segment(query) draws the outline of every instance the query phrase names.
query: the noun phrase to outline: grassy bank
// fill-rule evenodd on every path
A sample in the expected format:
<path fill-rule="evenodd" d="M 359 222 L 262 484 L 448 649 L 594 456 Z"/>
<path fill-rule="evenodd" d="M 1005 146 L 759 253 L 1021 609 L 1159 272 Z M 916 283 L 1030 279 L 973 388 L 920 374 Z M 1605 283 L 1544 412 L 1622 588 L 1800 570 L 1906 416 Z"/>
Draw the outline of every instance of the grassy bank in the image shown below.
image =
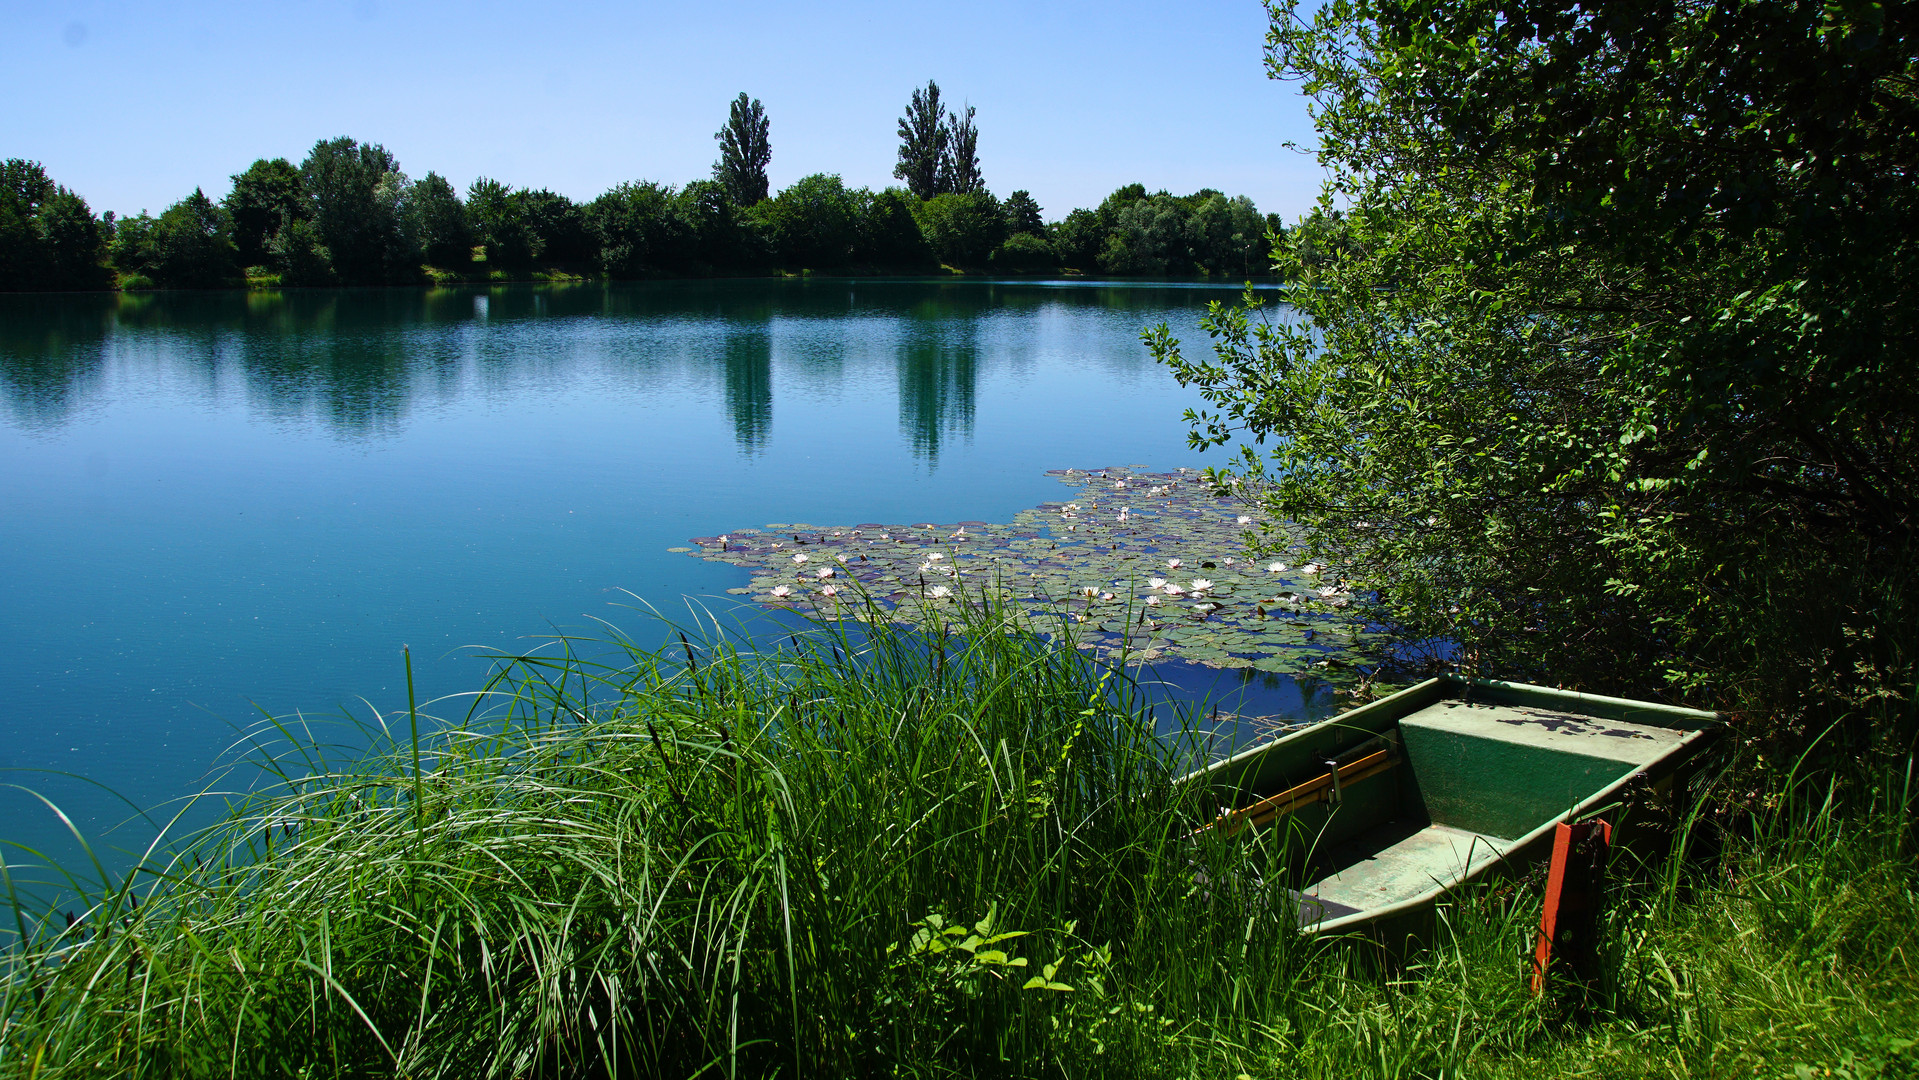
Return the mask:
<path fill-rule="evenodd" d="M 283 728 L 260 751 L 272 781 L 238 802 L 229 821 L 122 880 L 94 886 L 73 914 L 31 906 L 23 867 L 8 871 L 16 918 L 1 1002 L 0 1075 L 554 1075 L 1391 1076 L 1584 1072 L 1599 1075 L 1793 1075 L 1793 1066 L 1910 1069 L 1919 1055 L 1896 1038 L 1919 1027 L 1919 909 L 1900 792 L 1841 812 L 1803 787 L 1724 835 L 1700 825 L 1686 835 L 1700 853 L 1638 869 L 1608 914 L 1608 985 L 1578 1013 L 1522 990 L 1537 899 L 1525 881 L 1482 888 L 1450 909 L 1442 939 L 1408 969 L 1380 975 L 1343 947 L 1308 944 L 1270 916 L 1258 881 L 1282 881 L 1280 853 L 1224 838 L 1185 839 L 1199 804 L 1126 680 L 1062 649 L 962 613 L 955 633 L 867 639 L 829 628 L 751 656 L 712 636 L 663 653 L 629 648 L 630 666 L 606 667 L 560 656 L 516 659 L 444 721 L 410 713 L 368 722 L 372 750 L 330 751 L 303 729 Z"/>

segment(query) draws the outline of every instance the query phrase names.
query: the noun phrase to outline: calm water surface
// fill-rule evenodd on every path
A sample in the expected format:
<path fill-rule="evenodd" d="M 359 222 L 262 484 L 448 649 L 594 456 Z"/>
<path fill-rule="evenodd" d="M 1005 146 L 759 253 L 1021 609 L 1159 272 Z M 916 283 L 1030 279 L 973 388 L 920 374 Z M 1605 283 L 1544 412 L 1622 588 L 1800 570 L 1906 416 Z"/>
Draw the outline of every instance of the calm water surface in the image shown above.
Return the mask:
<path fill-rule="evenodd" d="M 0 778 L 52 794 L 90 835 L 122 821 L 127 807 L 72 772 L 148 807 L 195 789 L 238 732 L 266 714 L 405 707 L 401 645 L 411 645 L 422 697 L 474 689 L 488 666 L 473 648 L 525 651 L 556 630 L 599 633 L 598 619 L 644 635 L 641 601 L 683 616 L 689 596 L 725 608 L 744 571 L 665 552 L 690 537 L 772 522 L 999 520 L 1060 492 L 1046 468 L 1139 464 L 1161 469 L 1209 462 L 1186 448 L 1181 410 L 1200 402 L 1153 362 L 1137 335 L 1162 319 L 1194 340 L 1205 303 L 1237 292 L 1186 286 L 817 280 L 149 296 L 0 297 L 0 654 L 10 674 L 0 737 Z M 54 844 L 57 822 L 24 794 L 0 793 L 0 837 Z M 1324 712 L 1288 681 L 1255 687 L 1264 711 Z M 1181 682 L 1222 693 L 1239 682 L 1187 671 Z"/>

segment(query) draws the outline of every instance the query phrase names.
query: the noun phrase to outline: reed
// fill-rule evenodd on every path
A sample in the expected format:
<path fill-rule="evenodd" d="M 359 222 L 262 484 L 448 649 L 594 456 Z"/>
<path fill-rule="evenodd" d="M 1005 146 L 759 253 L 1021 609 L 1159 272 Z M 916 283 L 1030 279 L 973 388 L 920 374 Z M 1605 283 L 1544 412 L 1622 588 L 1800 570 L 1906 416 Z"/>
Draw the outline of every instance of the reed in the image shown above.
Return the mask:
<path fill-rule="evenodd" d="M 755 652 L 710 627 L 661 652 L 618 641 L 622 664 L 587 661 L 571 648 L 507 659 L 458 719 L 433 721 L 415 705 L 392 732 L 377 715 L 363 725 L 366 750 L 341 756 L 292 724 L 272 727 L 253 757 L 270 782 L 236 802 L 226 821 L 84 897 L 74 923 L 16 901 L 1 1071 L 50 1076 L 102 1069 L 144 1075 L 868 1075 L 932 1071 L 1079 1075 L 1100 1060 L 1142 1069 L 1190 1025 L 1263 1014 L 1288 993 L 1298 939 L 1254 917 L 1251 891 L 1194 883 L 1238 881 L 1257 848 L 1185 839 L 1193 794 L 1178 786 L 1176 748 L 1150 731 L 1129 680 L 1070 649 L 1006 630 L 994 613 L 959 604 L 943 628 L 873 634 L 855 623 L 823 627 Z"/>
<path fill-rule="evenodd" d="M 1631 873 L 1607 920 L 1608 982 L 1576 1011 L 1523 989 L 1537 894 L 1526 880 L 1477 888 L 1449 906 L 1435 945 L 1393 972 L 1367 968 L 1360 953 L 1297 935 L 1273 895 L 1290 860 L 1256 837 L 1189 836 L 1202 794 L 1183 786 L 1180 740 L 1156 736 L 1135 684 L 1063 643 L 1011 632 L 993 610 L 957 604 L 919 630 L 830 623 L 756 650 L 703 623 L 659 651 L 615 637 L 616 661 L 589 659 L 569 641 L 538 655 L 507 657 L 474 695 L 410 706 L 404 725 L 370 714 L 345 750 L 290 722 L 268 725 L 249 759 L 265 780 L 216 827 L 153 849 L 131 873 L 55 876 L 77 903 L 36 906 L 21 866 L 3 867 L 13 924 L 0 986 L 0 1076 L 1438 1076 L 1567 1073 L 1790 1076 L 1796 1063 L 1815 1069 L 1910 1068 L 1919 986 L 1912 964 L 1919 916 L 1903 778 L 1881 777 L 1879 802 L 1843 811 L 1801 779 L 1738 830 L 1696 813 L 1669 855 Z"/>

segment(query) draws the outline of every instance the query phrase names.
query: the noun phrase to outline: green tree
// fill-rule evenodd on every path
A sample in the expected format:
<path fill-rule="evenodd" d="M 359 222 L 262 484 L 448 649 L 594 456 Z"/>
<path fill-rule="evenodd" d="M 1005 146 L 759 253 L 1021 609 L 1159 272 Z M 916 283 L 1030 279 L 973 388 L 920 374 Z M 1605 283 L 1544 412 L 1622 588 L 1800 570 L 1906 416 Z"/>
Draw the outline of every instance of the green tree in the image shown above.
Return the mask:
<path fill-rule="evenodd" d="M 1030 232 L 1021 232 L 1008 237 L 991 255 L 990 262 L 994 268 L 1010 271 L 1035 271 L 1049 268 L 1058 265 L 1058 259 L 1052 245 L 1041 236 Z"/>
<path fill-rule="evenodd" d="M 845 268 L 852 260 L 854 247 L 858 240 L 859 209 L 857 195 L 846 188 L 837 174 L 814 174 L 801 179 L 759 208 L 778 264 L 788 270 Z"/>
<path fill-rule="evenodd" d="M 866 198 L 860 208 L 856 260 L 864 264 L 895 271 L 917 271 L 937 267 L 937 262 L 914 214 L 919 201 L 900 188 L 887 188 Z"/>
<path fill-rule="evenodd" d="M 107 274 L 101 264 L 106 242 L 106 230 L 81 197 L 52 181 L 39 163 L 16 158 L 0 163 L 0 290 L 64 290 L 104 288 Z"/>
<path fill-rule="evenodd" d="M 1061 265 L 1081 270 L 1096 269 L 1099 254 L 1103 247 L 1105 231 L 1097 211 L 1076 208 L 1051 229 L 1051 244 Z"/>
<path fill-rule="evenodd" d="M 1102 231 L 1110 231 L 1117 223 L 1119 214 L 1134 203 L 1147 198 L 1148 194 L 1143 184 L 1134 183 L 1122 186 L 1106 197 L 1095 211 Z"/>
<path fill-rule="evenodd" d="M 1275 254 L 1300 320 L 1261 322 L 1229 309 L 1211 316 L 1217 356 L 1189 361 L 1162 327 L 1154 347 L 1212 406 L 1192 417 L 1201 446 L 1248 438 L 1237 467 L 1256 478 L 1274 519 L 1298 522 L 1305 542 L 1349 576 L 1378 587 L 1386 609 L 1408 632 L 1452 639 L 1475 668 L 1622 691 L 1652 689 L 1772 709 L 1787 726 L 1816 706 L 1862 719 L 1911 706 L 1919 494 L 1919 306 L 1919 186 L 1911 182 L 1919 151 L 1919 34 L 1912 9 L 1761 0 L 1709 5 L 1604 5 L 1467 0 L 1435 6 L 1334 2 L 1306 19 L 1291 2 L 1274 6 L 1269 62 L 1316 97 L 1322 160 L 1332 173 L 1316 227 L 1291 231 Z"/>
<path fill-rule="evenodd" d="M 1027 190 L 1016 190 L 1007 199 L 1002 207 L 1006 220 L 1008 236 L 1023 233 L 1044 237 L 1046 230 L 1040 207 Z"/>
<path fill-rule="evenodd" d="M 300 171 L 284 158 L 256 160 L 245 172 L 232 177 L 232 189 L 223 203 L 233 223 L 234 237 L 241 265 L 248 267 L 267 262 L 267 244 L 288 221 L 311 219 L 312 206 Z"/>
<path fill-rule="evenodd" d="M 968 104 L 963 115 L 950 112 L 945 127 L 944 149 L 938 171 L 938 192 L 967 195 L 986 191 L 980 171 L 977 153 L 978 131 L 974 118 L 977 110 Z"/>
<path fill-rule="evenodd" d="M 713 177 L 738 207 L 750 207 L 769 197 L 769 185 L 766 170 L 770 160 L 769 122 L 762 103 L 742 92 L 730 105 L 728 122 L 714 137 L 720 144 L 720 156 L 713 166 Z"/>
<path fill-rule="evenodd" d="M 598 260 L 603 271 L 612 277 L 633 278 L 664 274 L 682 265 L 685 223 L 677 207 L 673 188 L 648 181 L 623 183 L 595 199 L 586 209 L 585 219 L 590 234 L 599 249 Z"/>
<path fill-rule="evenodd" d="M 903 117 L 898 120 L 898 133 L 901 141 L 894 177 L 904 181 L 914 197 L 924 200 L 941 193 L 942 164 L 947 159 L 950 131 L 941 112 L 940 91 L 936 82 L 930 80 L 924 90 L 914 89 Z"/>
<path fill-rule="evenodd" d="M 148 261 L 151 250 L 151 235 L 156 221 L 144 210 L 137 215 L 118 219 L 107 242 L 109 263 L 120 275 L 146 277 L 151 284 Z"/>
<path fill-rule="evenodd" d="M 412 281 L 418 279 L 421 256 L 417 215 L 410 201 L 410 185 L 396 158 L 378 144 L 360 144 L 348 137 L 318 141 L 301 166 L 302 179 L 313 204 L 315 225 L 329 252 L 334 270 L 347 284 Z"/>
<path fill-rule="evenodd" d="M 1233 277 L 1244 280 L 1267 271 L 1269 261 L 1265 237 L 1265 221 L 1249 198 L 1242 196 L 1229 198 L 1219 192 L 1208 192 L 1192 209 L 1188 224 L 1195 262 L 1207 275 Z"/>
<path fill-rule="evenodd" d="M 1137 198 L 1118 208 L 1104 239 L 1099 258 L 1099 266 L 1110 274 L 1150 276 L 1183 275 L 1195 272 L 1190 214 L 1185 202 L 1162 191 L 1153 195 Z"/>
<path fill-rule="evenodd" d="M 71 290 L 101 289 L 108 285 L 108 275 L 103 262 L 107 231 L 83 198 L 64 187 L 58 187 L 53 195 L 40 208 L 36 223 L 45 256 L 47 286 L 54 289 Z"/>
<path fill-rule="evenodd" d="M 436 172 L 430 172 L 413 186 L 412 197 L 419 219 L 423 253 L 427 262 L 435 267 L 463 270 L 471 266 L 474 234 L 466 206 L 450 183 Z"/>
<path fill-rule="evenodd" d="M 679 221 L 682 240 L 676 266 L 680 272 L 705 275 L 741 272 L 754 267 L 760 260 L 739 206 L 720 182 L 708 180 L 689 183 L 673 197 L 673 212 Z"/>
<path fill-rule="evenodd" d="M 331 263 L 331 256 L 316 226 L 309 220 L 295 219 L 286 223 L 267 244 L 267 263 L 279 277 L 282 285 L 296 287 L 314 287 L 334 284 L 337 279 Z"/>
<path fill-rule="evenodd" d="M 153 281 L 166 288 L 215 288 L 232 284 L 239 275 L 231 217 L 197 188 L 191 195 L 168 208 L 155 222 L 146 240 L 145 264 Z"/>
<path fill-rule="evenodd" d="M 545 189 L 520 192 L 517 196 L 521 202 L 523 215 L 534 238 L 535 256 L 546 262 L 570 266 L 590 262 L 593 253 L 582 209 L 565 196 Z"/>
<path fill-rule="evenodd" d="M 510 186 L 486 177 L 479 177 L 469 186 L 466 203 L 476 238 L 484 247 L 488 267 L 522 271 L 531 266 L 536 253 L 536 237 L 527 214 L 526 201 Z"/>
<path fill-rule="evenodd" d="M 989 255 L 1005 238 L 1005 219 L 996 199 L 984 191 L 967 194 L 944 193 L 922 203 L 917 214 L 923 235 L 941 263 L 957 267 L 976 267 L 986 265 Z"/>

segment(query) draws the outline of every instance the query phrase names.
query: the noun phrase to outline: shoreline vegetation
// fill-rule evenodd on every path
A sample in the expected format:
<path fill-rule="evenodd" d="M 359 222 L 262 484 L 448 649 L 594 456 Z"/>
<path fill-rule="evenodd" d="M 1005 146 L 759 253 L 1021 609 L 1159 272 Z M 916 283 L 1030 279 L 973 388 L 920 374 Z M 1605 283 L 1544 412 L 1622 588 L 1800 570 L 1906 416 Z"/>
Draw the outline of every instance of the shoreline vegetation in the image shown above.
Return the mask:
<path fill-rule="evenodd" d="M 572 641 L 533 656 L 505 657 L 480 692 L 358 721 L 345 745 L 329 745 L 308 721 L 279 720 L 258 730 L 227 820 L 200 835 L 149 848 L 131 873 L 36 877 L 12 857 L 5 881 L 13 922 L 0 985 L 0 1076 L 1227 1076 L 1654 1075 L 1900 1076 L 1917 1064 L 1919 907 L 1907 845 L 1911 763 L 1850 789 L 1815 777 L 1771 774 L 1759 805 L 1725 815 L 1727 775 L 1681 818 L 1668 849 L 1615 858 L 1596 988 L 1531 997 L 1524 988 L 1540 894 L 1538 874 L 1473 886 L 1444 906 L 1434 946 L 1400 967 L 1382 967 L 1362 944 L 1308 940 L 1269 910 L 1305 855 L 1266 836 L 1190 835 L 1210 807 L 1130 677 L 1059 641 L 1007 630 L 990 602 L 941 608 L 912 631 L 821 624 L 757 653 L 697 626 L 659 652 L 622 642 L 624 662 L 590 663 Z M 68 892 L 63 906 L 28 899 L 47 885 Z"/>
<path fill-rule="evenodd" d="M 518 188 L 481 176 L 462 195 L 436 171 L 411 180 L 385 147 L 345 137 L 319 140 L 301 163 L 262 158 L 232 178 L 232 189 L 218 202 L 198 189 L 157 215 L 96 215 L 83 197 L 54 181 L 38 162 L 15 158 L 0 162 L 0 291 L 73 291 L 443 284 L 492 282 L 785 276 L 813 273 L 880 275 L 1051 274 L 1192 278 L 1238 282 L 1267 277 L 1266 251 L 1285 226 L 1245 198 L 1206 188 L 1183 197 L 1126 184 L 1092 209 L 1076 209 L 1050 224 L 1027 190 L 996 198 L 981 177 L 974 110 L 943 114 L 936 82 L 914 92 L 900 121 L 899 188 L 848 187 L 837 174 L 810 174 L 775 194 L 767 182 L 769 120 L 761 103 L 742 94 L 732 104 L 712 178 L 677 186 L 649 181 L 625 182 L 584 203 L 543 188 Z"/>
<path fill-rule="evenodd" d="M 1178 746 L 1125 670 L 1008 626 L 992 600 L 945 606 L 909 628 L 840 620 L 753 654 L 706 632 L 605 667 L 567 651 L 512 658 L 445 723 L 420 713 L 362 719 L 362 751 L 325 747 L 302 721 L 268 728 L 224 825 L 150 850 L 131 874 L 5 871 L 13 922 L 0 977 L 0 1075 L 733 1076 L 1705 1077 L 1892 1078 L 1919 1075 L 1919 469 L 1919 187 L 1919 9 L 1765 0 L 1671 8 L 1464 0 L 1441 6 L 1272 2 L 1267 64 L 1313 97 L 1329 182 L 1318 213 L 1285 230 L 1218 192 L 1180 198 L 1135 187 L 1037 232 L 1038 207 L 984 191 L 975 123 L 917 89 L 901 122 L 900 189 L 864 192 L 819 175 L 764 197 L 765 110 L 735 101 L 712 182 L 621 185 L 587 207 L 482 180 L 461 201 L 435 173 L 412 185 L 380 146 L 323 140 L 304 163 L 259 161 L 222 205 L 197 192 L 160 216 L 107 223 L 28 162 L 8 161 L 0 217 L 6 281 L 219 285 L 260 264 L 290 284 L 410 282 L 483 246 L 486 268 L 596 265 L 613 277 L 769 267 L 1055 265 L 1239 275 L 1264 257 L 1297 294 L 1296 321 L 1216 304 L 1211 357 L 1191 358 L 1162 326 L 1146 342 L 1209 406 L 1189 414 L 1193 445 L 1244 451 L 1208 482 L 1261 501 L 1267 551 L 1327 560 L 1401 640 L 1452 643 L 1462 672 L 1683 702 L 1727 716 L 1726 757 L 1659 850 L 1613 857 L 1594 987 L 1525 991 L 1542 890 L 1536 875 L 1492 882 L 1452 898 L 1429 949 L 1390 967 L 1353 942 L 1314 943 L 1271 913 L 1304 852 L 1189 831 L 1211 808 L 1181 777 Z M 1199 248 L 1196 222 L 1241 219 L 1230 248 Z M 593 256 L 539 260 L 569 237 L 593 237 Z M 33 898 L 51 887 L 81 897 L 70 907 Z M 257 207 L 276 232 L 235 225 Z"/>

